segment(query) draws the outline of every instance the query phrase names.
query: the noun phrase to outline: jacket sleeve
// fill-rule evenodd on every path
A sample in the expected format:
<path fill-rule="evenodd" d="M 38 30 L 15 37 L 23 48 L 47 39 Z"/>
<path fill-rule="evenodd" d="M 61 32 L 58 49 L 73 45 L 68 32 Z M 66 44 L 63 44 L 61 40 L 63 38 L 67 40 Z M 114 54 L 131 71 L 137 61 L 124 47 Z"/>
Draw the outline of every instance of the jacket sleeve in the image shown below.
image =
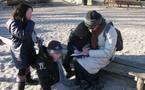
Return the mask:
<path fill-rule="evenodd" d="M 28 21 L 27 25 L 26 25 L 25 29 L 22 29 L 22 28 L 19 23 L 18 23 L 14 21 L 13 21 L 10 26 L 10 33 L 14 36 L 22 40 L 24 40 L 32 38 L 31 35 L 32 37 L 32 33 L 34 29 L 34 22 L 32 21 Z"/>
<path fill-rule="evenodd" d="M 74 53 L 74 39 L 73 41 L 74 37 L 73 31 L 72 31 L 69 37 L 67 48 L 67 54 L 70 55 Z"/>
<path fill-rule="evenodd" d="M 101 48 L 97 50 L 90 50 L 89 52 L 89 56 L 92 57 L 102 58 L 106 58 L 110 59 L 114 53 L 114 52 L 116 48 L 117 37 L 117 33 L 114 27 L 112 25 L 109 31 L 106 36 L 106 39 L 104 47 Z"/>

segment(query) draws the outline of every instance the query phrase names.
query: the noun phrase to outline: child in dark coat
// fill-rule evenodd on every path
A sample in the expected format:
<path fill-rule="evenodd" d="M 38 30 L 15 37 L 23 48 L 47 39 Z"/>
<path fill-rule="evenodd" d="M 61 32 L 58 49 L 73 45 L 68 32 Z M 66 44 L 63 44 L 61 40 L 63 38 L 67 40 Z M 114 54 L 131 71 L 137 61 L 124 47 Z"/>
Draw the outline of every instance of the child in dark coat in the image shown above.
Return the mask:
<path fill-rule="evenodd" d="M 59 75 L 59 65 L 61 54 L 61 50 L 62 48 L 60 42 L 56 41 L 51 41 L 48 46 L 49 47 L 42 46 L 40 47 L 38 56 L 37 57 L 37 63 L 36 65 L 37 69 L 37 73 L 40 80 L 40 84 L 41 84 L 43 90 L 51 90 L 51 86 L 56 83 L 60 80 Z"/>

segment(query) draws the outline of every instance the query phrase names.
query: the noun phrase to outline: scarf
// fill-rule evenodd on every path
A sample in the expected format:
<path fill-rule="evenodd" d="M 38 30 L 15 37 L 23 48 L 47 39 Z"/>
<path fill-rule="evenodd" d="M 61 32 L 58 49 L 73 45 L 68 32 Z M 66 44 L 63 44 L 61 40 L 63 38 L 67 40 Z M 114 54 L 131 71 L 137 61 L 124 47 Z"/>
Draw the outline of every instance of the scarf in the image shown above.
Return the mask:
<path fill-rule="evenodd" d="M 91 42 L 91 49 L 99 49 L 98 40 L 99 35 L 102 33 L 103 29 L 104 28 L 100 25 L 99 27 L 96 27 L 93 29 L 91 35 L 92 33 Z"/>

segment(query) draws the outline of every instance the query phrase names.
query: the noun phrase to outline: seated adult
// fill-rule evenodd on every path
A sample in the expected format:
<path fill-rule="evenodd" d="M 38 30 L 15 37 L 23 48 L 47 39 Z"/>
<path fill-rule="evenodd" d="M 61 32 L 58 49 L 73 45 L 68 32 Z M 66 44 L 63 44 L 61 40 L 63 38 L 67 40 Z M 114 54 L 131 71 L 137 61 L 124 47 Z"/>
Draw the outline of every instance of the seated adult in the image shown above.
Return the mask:
<path fill-rule="evenodd" d="M 67 73 L 67 78 L 69 78 L 74 75 L 74 73 L 72 69 L 70 64 L 73 62 L 73 57 L 71 56 L 74 52 L 77 53 L 82 52 L 83 47 L 89 47 L 91 35 L 91 33 L 88 28 L 89 27 L 86 27 L 84 22 L 81 22 L 71 33 L 69 36 L 67 47 L 67 53 L 64 60 L 63 64 L 65 69 Z"/>
<path fill-rule="evenodd" d="M 85 56 L 83 57 L 76 57 L 76 61 L 74 65 L 75 65 L 76 77 L 77 84 L 83 85 L 81 86 L 84 88 L 89 88 L 91 86 L 95 86 L 96 82 L 96 75 L 99 71 L 101 69 L 108 65 L 110 63 L 110 59 L 112 58 L 115 53 L 116 49 L 117 37 L 117 32 L 115 28 L 111 25 L 107 33 L 105 33 L 106 28 L 108 24 L 104 18 L 101 14 L 93 10 L 94 11 L 90 11 L 86 14 L 84 22 L 84 26 L 82 24 L 82 28 L 83 27 L 88 27 L 88 29 L 91 33 L 90 44 L 90 48 L 86 47 L 83 48 L 81 54 Z M 87 83 L 87 86 L 85 86 L 81 83 L 85 83 L 83 82 Z"/>

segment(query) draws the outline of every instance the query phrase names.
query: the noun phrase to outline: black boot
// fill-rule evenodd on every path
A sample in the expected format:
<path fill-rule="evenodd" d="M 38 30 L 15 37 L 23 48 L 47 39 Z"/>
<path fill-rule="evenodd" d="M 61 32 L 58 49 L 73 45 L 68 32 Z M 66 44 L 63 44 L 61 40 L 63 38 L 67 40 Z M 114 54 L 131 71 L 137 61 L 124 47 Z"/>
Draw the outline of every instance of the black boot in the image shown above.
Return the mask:
<path fill-rule="evenodd" d="M 31 78 L 31 74 L 29 72 L 26 76 L 26 84 L 29 85 L 38 85 L 40 83 L 36 80 L 34 80 Z"/>
<path fill-rule="evenodd" d="M 25 86 L 25 82 L 19 82 L 18 85 L 18 90 L 24 90 Z"/>

